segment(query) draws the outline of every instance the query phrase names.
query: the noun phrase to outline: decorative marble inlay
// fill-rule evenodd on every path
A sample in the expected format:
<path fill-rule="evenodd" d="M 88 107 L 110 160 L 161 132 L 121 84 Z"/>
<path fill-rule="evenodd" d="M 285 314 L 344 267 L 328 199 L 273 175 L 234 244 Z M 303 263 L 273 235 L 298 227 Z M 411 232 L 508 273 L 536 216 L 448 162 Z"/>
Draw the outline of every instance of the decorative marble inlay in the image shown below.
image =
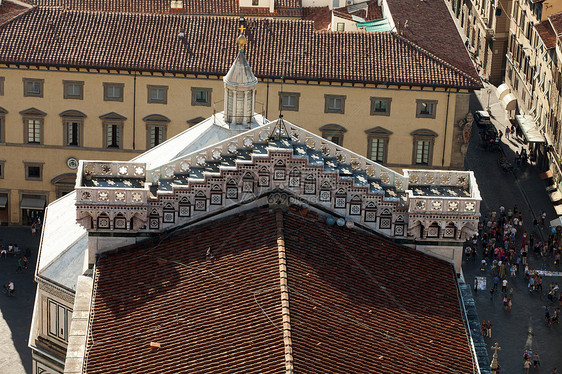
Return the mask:
<path fill-rule="evenodd" d="M 433 184 L 434 180 L 434 175 L 433 175 L 430 174 L 425 176 L 426 183 L 431 184 Z"/>
<path fill-rule="evenodd" d="M 317 154 L 312 154 L 311 157 L 313 160 L 320 160 L 320 156 Z"/>
<path fill-rule="evenodd" d="M 390 180 L 390 175 L 386 172 L 382 172 L 381 175 L 381 181 L 386 184 L 389 184 Z"/>
<path fill-rule="evenodd" d="M 132 194 L 132 198 L 133 202 L 140 202 L 142 198 L 142 196 L 140 192 L 133 192 Z"/>
<path fill-rule="evenodd" d="M 265 141 L 269 136 L 267 132 L 264 131 L 259 134 L 259 139 L 263 141 Z"/>
<path fill-rule="evenodd" d="M 102 172 L 106 174 L 110 174 L 111 173 L 111 169 L 110 165 L 104 164 L 106 165 L 102 165 Z"/>
<path fill-rule="evenodd" d="M 359 169 L 361 165 L 359 161 L 355 160 L 354 159 L 351 163 L 351 165 L 352 169 L 357 170 Z"/>
<path fill-rule="evenodd" d="M 338 153 L 336 156 L 336 160 L 340 163 L 344 162 L 345 161 L 345 157 L 342 153 Z"/>
<path fill-rule="evenodd" d="M 425 210 L 425 201 L 421 200 L 417 200 L 415 205 L 416 209 L 423 210 Z"/>
<path fill-rule="evenodd" d="M 458 179 L 457 185 L 458 183 L 458 185 L 462 185 L 466 184 L 467 180 L 468 179 L 464 176 L 459 176 Z"/>
<path fill-rule="evenodd" d="M 118 173 L 122 175 L 128 174 L 127 173 L 127 167 L 125 166 L 121 166 L 120 168 L 119 166 Z"/>
<path fill-rule="evenodd" d="M 367 181 L 367 179 L 363 176 L 361 175 L 357 177 L 357 180 L 361 182 L 362 183 L 366 183 Z"/>
<path fill-rule="evenodd" d="M 446 184 L 450 183 L 450 176 L 448 175 L 444 175 L 442 179 L 442 184 Z"/>
<path fill-rule="evenodd" d="M 158 174 L 154 174 L 152 177 L 152 179 L 153 183 L 157 183 L 159 179 L 159 175 Z"/>
<path fill-rule="evenodd" d="M 311 148 L 315 148 L 316 143 L 315 142 L 313 139 L 307 139 L 305 144 L 306 144 L 307 147 Z"/>
<path fill-rule="evenodd" d="M 382 186 L 378 183 L 373 181 L 372 183 L 371 181 L 371 186 L 377 190 L 382 190 Z"/>
<path fill-rule="evenodd" d="M 131 181 L 127 180 L 125 180 L 124 179 L 123 184 L 129 187 L 133 186 L 132 185 Z"/>
<path fill-rule="evenodd" d="M 180 164 L 180 170 L 183 172 L 187 172 L 189 169 L 189 163 L 185 161 L 182 161 Z"/>
<path fill-rule="evenodd" d="M 82 194 L 82 199 L 86 200 L 90 200 L 91 198 L 91 193 L 88 191 L 84 191 Z"/>
<path fill-rule="evenodd" d="M 403 184 L 402 180 L 398 179 L 400 180 L 396 180 L 395 185 L 397 189 L 402 190 L 403 186 Z"/>
<path fill-rule="evenodd" d="M 140 166 L 137 166 L 135 169 L 135 175 L 140 176 L 144 175 L 144 168 Z"/>
<path fill-rule="evenodd" d="M 218 150 L 214 150 L 212 154 L 213 159 L 218 160 L 221 158 L 221 152 Z"/>
<path fill-rule="evenodd" d="M 329 156 L 330 154 L 330 150 L 327 146 L 323 146 L 321 149 L 322 154 L 325 156 Z"/>
<path fill-rule="evenodd" d="M 468 211 L 474 211 L 475 205 L 473 202 L 467 202 L 465 206 L 465 209 Z"/>
<path fill-rule="evenodd" d="M 166 168 L 165 170 L 165 174 L 167 178 L 171 178 L 174 174 L 174 170 L 171 168 Z"/>
<path fill-rule="evenodd" d="M 227 149 L 229 153 L 233 154 L 237 153 L 237 145 L 233 143 L 229 144 Z"/>
<path fill-rule="evenodd" d="M 372 167 L 368 167 L 366 170 L 366 174 L 370 177 L 374 177 L 376 174 L 375 169 Z"/>
<path fill-rule="evenodd" d="M 107 201 L 108 199 L 108 192 L 104 191 L 100 191 L 98 194 L 98 197 L 100 201 Z"/>
<path fill-rule="evenodd" d="M 125 193 L 120 191 L 115 193 L 115 197 L 116 201 L 124 201 L 125 199 Z"/>
<path fill-rule="evenodd" d="M 387 192 L 389 196 L 394 197 L 398 196 L 397 195 L 395 191 L 393 190 L 388 190 Z"/>
<path fill-rule="evenodd" d="M 449 202 L 448 207 L 450 211 L 457 211 L 458 209 L 458 202 L 454 201 L 450 201 L 452 202 Z"/>
<path fill-rule="evenodd" d="M 413 175 L 409 178 L 411 183 L 414 184 L 418 183 L 419 181 L 419 176 L 416 174 Z"/>
<path fill-rule="evenodd" d="M 111 186 L 115 185 L 115 181 L 112 179 L 108 179 L 107 182 L 107 184 Z"/>
<path fill-rule="evenodd" d="M 304 148 L 298 147 L 297 149 L 296 147 L 296 152 L 300 155 L 304 155 L 306 154 L 306 150 Z"/>
<path fill-rule="evenodd" d="M 206 161 L 204 157 L 202 156 L 198 156 L 197 159 L 197 163 L 200 167 L 201 166 L 205 165 Z"/>
<path fill-rule="evenodd" d="M 433 201 L 432 204 L 432 209 L 435 210 L 440 210 L 442 207 L 442 202 L 440 201 Z"/>
<path fill-rule="evenodd" d="M 249 148 L 250 147 L 253 145 L 253 142 L 251 138 L 245 138 L 243 142 L 244 146 Z"/>

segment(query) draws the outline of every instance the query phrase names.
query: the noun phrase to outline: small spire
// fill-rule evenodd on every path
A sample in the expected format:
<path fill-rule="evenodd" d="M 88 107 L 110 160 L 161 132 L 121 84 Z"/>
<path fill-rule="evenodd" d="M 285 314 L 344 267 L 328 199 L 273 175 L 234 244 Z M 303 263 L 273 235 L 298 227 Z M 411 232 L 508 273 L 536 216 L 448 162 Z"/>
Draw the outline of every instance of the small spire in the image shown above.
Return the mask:
<path fill-rule="evenodd" d="M 239 45 L 239 49 L 242 51 L 243 51 L 246 44 L 247 44 L 247 40 L 244 34 L 245 29 L 247 29 L 242 24 L 239 28 L 241 33 L 237 39 L 237 44 Z"/>

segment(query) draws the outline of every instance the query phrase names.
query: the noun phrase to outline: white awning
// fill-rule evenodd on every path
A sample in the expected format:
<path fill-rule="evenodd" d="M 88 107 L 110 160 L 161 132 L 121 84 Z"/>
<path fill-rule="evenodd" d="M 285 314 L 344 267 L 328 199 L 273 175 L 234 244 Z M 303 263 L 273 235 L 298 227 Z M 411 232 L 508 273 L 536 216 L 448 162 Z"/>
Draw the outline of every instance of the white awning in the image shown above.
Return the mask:
<path fill-rule="evenodd" d="M 517 105 L 517 100 L 515 96 L 511 93 L 507 93 L 503 98 L 501 101 L 504 108 L 508 111 L 515 110 Z"/>
<path fill-rule="evenodd" d="M 7 197 L 5 196 L 0 196 L 0 208 L 5 208 L 7 203 Z"/>
<path fill-rule="evenodd" d="M 43 210 L 44 210 L 46 203 L 45 198 L 24 198 L 21 200 L 20 207 L 22 209 Z"/>
<path fill-rule="evenodd" d="M 503 99 L 507 94 L 511 93 L 511 88 L 505 83 L 504 83 L 497 87 L 496 93 L 499 100 L 503 100 Z"/>
<path fill-rule="evenodd" d="M 533 143 L 545 143 L 545 138 L 538 129 L 536 123 L 530 115 L 516 115 L 515 118 L 525 137 L 528 142 Z"/>
<path fill-rule="evenodd" d="M 562 217 L 559 217 L 555 219 L 551 221 L 550 222 L 550 226 L 553 227 L 562 226 Z"/>

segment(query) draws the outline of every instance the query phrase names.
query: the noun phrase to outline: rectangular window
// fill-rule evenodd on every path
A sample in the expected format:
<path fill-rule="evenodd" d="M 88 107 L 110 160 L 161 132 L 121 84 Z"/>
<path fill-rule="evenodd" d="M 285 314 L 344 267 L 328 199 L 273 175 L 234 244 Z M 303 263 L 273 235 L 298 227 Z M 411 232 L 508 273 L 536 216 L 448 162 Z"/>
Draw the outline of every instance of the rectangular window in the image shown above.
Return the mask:
<path fill-rule="evenodd" d="M 105 142 L 107 148 L 121 148 L 121 129 L 122 125 L 112 123 L 114 124 L 105 124 Z"/>
<path fill-rule="evenodd" d="M 42 120 L 38 119 L 29 119 L 25 122 L 27 122 L 27 143 L 36 144 L 40 144 L 41 142 L 41 134 Z"/>
<path fill-rule="evenodd" d="M 72 310 L 50 299 L 47 299 L 47 305 L 48 303 L 47 312 L 48 313 L 47 320 L 47 332 L 49 336 L 56 338 L 67 343 L 68 339 L 68 333 L 70 317 L 72 316 Z"/>
<path fill-rule="evenodd" d="M 390 112 L 391 98 L 387 98 L 371 97 L 371 115 L 378 115 L 389 116 Z"/>
<path fill-rule="evenodd" d="M 382 138 L 373 138 L 369 139 L 369 147 L 369 151 L 368 158 L 376 162 L 383 163 L 386 161 L 385 157 L 386 143 L 386 139 Z"/>
<path fill-rule="evenodd" d="M 3 179 L 4 178 L 4 174 L 5 162 L 4 160 L 0 160 L 0 179 Z"/>
<path fill-rule="evenodd" d="M 259 0 L 252 0 L 252 6 L 258 6 L 259 4 Z"/>
<path fill-rule="evenodd" d="M 24 96 L 27 97 L 43 97 L 43 88 L 44 80 L 42 79 L 37 79 L 23 78 L 24 92 Z"/>
<path fill-rule="evenodd" d="M 64 99 L 70 99 L 83 100 L 83 90 L 84 82 L 82 81 L 68 81 L 64 80 L 63 83 L 63 90 L 64 88 L 63 95 Z"/>
<path fill-rule="evenodd" d="M 300 93 L 288 92 L 280 92 L 279 95 L 279 108 L 280 110 L 291 111 L 298 111 L 299 109 L 299 105 Z"/>
<path fill-rule="evenodd" d="M 147 127 L 147 149 L 153 148 L 161 143 L 166 140 L 166 126 L 164 125 L 149 124 Z"/>
<path fill-rule="evenodd" d="M 323 137 L 327 140 L 332 142 L 336 144 L 341 146 L 343 143 L 343 134 L 339 133 L 328 133 L 330 134 L 325 134 Z"/>
<path fill-rule="evenodd" d="M 104 89 L 104 101 L 123 101 L 123 94 L 124 84 L 120 83 L 103 83 Z"/>
<path fill-rule="evenodd" d="M 4 77 L 0 77 L 0 96 L 3 96 L 4 94 L 4 83 L 5 79 Z"/>
<path fill-rule="evenodd" d="M 155 103 L 166 104 L 167 102 L 167 95 L 168 87 L 166 86 L 159 86 L 149 85 L 147 86 L 148 92 L 148 103 Z"/>
<path fill-rule="evenodd" d="M 345 31 L 345 24 L 343 23 L 337 23 L 337 31 L 341 32 Z"/>
<path fill-rule="evenodd" d="M 343 114 L 345 111 L 345 102 L 346 96 L 342 95 L 325 95 L 325 113 L 339 113 Z"/>
<path fill-rule="evenodd" d="M 433 100 L 416 100 L 417 104 L 416 117 L 421 118 L 435 118 L 436 111 L 437 101 Z"/>
<path fill-rule="evenodd" d="M 432 141 L 423 141 L 421 140 L 416 142 L 416 152 L 415 163 L 418 165 L 429 165 L 430 150 Z"/>
<path fill-rule="evenodd" d="M 25 170 L 26 180 L 42 180 L 42 169 L 43 165 L 38 163 L 24 163 L 25 167 Z"/>
<path fill-rule="evenodd" d="M 65 145 L 70 146 L 81 146 L 81 122 L 77 121 L 65 121 Z"/>
<path fill-rule="evenodd" d="M 211 102 L 212 90 L 211 88 L 201 88 L 193 87 L 191 88 L 192 94 L 192 98 L 191 102 L 192 106 L 211 106 Z"/>
<path fill-rule="evenodd" d="M 5 119 L 2 113 L 0 113 L 0 143 L 5 143 Z"/>

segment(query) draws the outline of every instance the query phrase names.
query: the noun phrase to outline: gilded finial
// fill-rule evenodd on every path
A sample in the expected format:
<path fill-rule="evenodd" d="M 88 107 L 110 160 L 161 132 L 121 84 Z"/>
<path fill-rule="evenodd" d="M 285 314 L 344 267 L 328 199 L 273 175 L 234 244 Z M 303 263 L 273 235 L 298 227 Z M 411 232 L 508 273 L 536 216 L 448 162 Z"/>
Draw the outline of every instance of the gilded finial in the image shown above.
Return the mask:
<path fill-rule="evenodd" d="M 244 50 L 245 45 L 247 44 L 247 40 L 244 34 L 244 32 L 246 28 L 242 25 L 239 28 L 241 33 L 239 37 L 237 39 L 237 43 L 239 46 L 240 50 Z"/>

